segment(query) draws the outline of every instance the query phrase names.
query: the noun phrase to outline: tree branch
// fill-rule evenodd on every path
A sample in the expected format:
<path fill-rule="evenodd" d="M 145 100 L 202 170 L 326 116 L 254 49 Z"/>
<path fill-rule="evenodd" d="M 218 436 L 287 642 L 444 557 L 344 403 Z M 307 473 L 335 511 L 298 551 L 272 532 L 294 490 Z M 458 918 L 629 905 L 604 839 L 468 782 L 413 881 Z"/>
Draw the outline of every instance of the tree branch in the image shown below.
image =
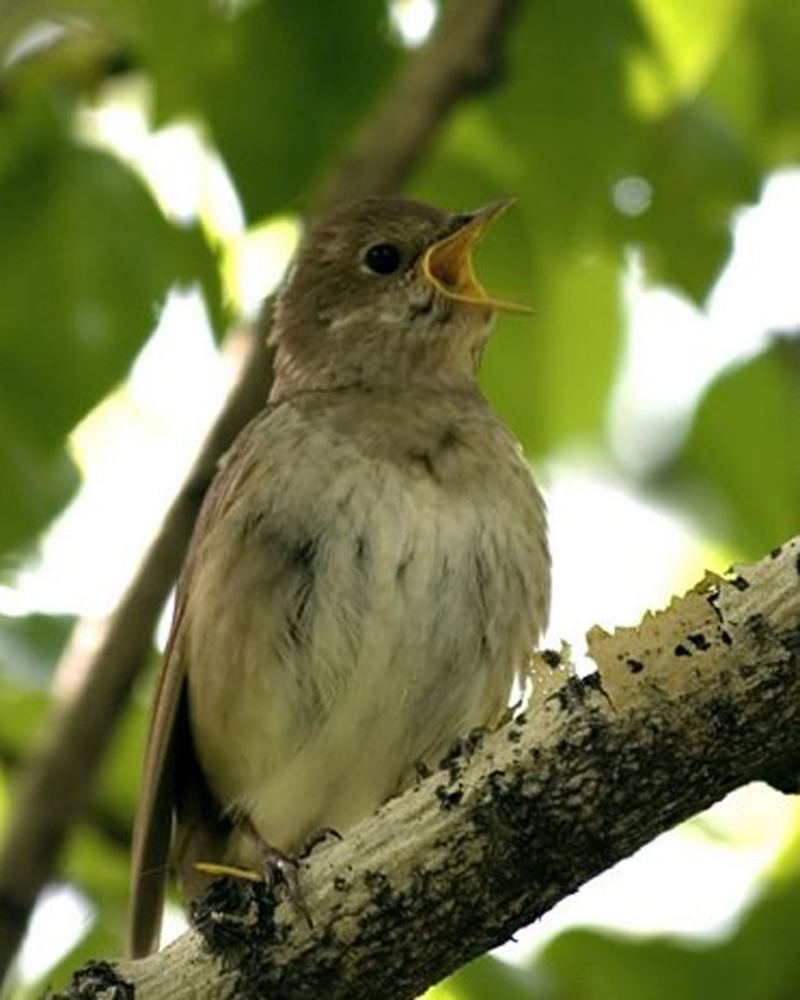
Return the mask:
<path fill-rule="evenodd" d="M 747 782 L 774 774 L 797 773 L 800 742 L 800 536 L 728 580 L 710 575 L 665 610 L 610 635 L 595 627 L 588 636 L 598 673 L 580 680 L 552 654 L 537 657 L 535 696 L 527 710 L 494 733 L 465 740 L 438 771 L 302 865 L 301 882 L 314 927 L 263 887 L 223 879 L 195 909 L 194 928 L 160 953 L 140 960 L 90 964 L 78 973 L 62 999 L 127 996 L 131 985 L 138 1000 L 249 997 L 410 999 L 465 962 L 500 943 L 584 883 L 664 831 Z"/>
<path fill-rule="evenodd" d="M 0 859 L 0 981 L 14 956 L 39 892 L 52 876 L 68 830 L 86 808 L 92 781 L 149 647 L 156 621 L 180 568 L 198 509 L 217 462 L 239 431 L 265 402 L 271 375 L 262 336 L 255 339 L 240 382 L 215 423 L 188 478 L 171 507 L 158 534 L 112 618 L 103 643 L 88 668 L 85 683 L 72 702 L 57 713 L 21 779 Z M 321 184 L 311 203 L 313 212 L 323 212 L 332 203 L 397 188 L 426 150 L 431 137 L 459 100 L 495 75 L 500 45 L 518 3 L 514 0 L 467 0 L 449 4 L 438 30 L 428 44 L 411 57 L 354 142 L 352 149 Z"/>

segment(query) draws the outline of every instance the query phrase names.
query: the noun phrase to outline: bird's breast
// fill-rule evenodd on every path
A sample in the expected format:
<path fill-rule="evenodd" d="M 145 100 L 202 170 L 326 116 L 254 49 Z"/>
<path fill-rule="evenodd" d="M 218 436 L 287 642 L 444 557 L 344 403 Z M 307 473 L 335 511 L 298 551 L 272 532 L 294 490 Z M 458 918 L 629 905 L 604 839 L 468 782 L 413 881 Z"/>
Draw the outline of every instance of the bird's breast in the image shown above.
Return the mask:
<path fill-rule="evenodd" d="M 522 673 L 547 613 L 548 574 L 542 502 L 506 431 L 485 411 L 428 415 L 423 411 L 382 414 L 367 406 L 370 422 L 283 405 L 267 417 L 252 438 L 248 472 L 224 514 L 209 528 L 193 574 L 186 629 L 192 723 L 199 757 L 220 800 L 247 810 L 274 845 L 289 848 L 313 826 L 345 827 L 393 793 L 420 759 L 434 765 L 456 737 L 495 720 L 504 709 L 514 673 Z"/>

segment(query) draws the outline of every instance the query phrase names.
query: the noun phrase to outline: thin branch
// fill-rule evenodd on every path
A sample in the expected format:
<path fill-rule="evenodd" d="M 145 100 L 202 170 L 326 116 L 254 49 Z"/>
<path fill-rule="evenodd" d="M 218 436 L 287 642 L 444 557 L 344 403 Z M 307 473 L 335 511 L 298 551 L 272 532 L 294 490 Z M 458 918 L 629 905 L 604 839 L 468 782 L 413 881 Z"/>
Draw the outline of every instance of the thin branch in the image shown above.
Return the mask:
<path fill-rule="evenodd" d="M 244 998 L 412 998 L 465 962 L 507 939 L 570 893 L 665 830 L 747 782 L 775 774 L 797 773 L 800 741 L 800 535 L 780 550 L 726 580 L 710 575 L 664 611 L 611 635 L 594 628 L 588 639 L 599 672 L 581 681 L 551 656 L 538 658 L 536 697 L 524 714 L 490 735 L 468 739 L 436 773 L 304 863 L 301 881 L 313 928 L 285 900 L 277 903 L 264 887 L 226 880 L 216 883 L 193 914 L 196 927 L 161 952 L 141 960 L 90 964 L 78 973 L 61 1000 L 128 996 L 133 986 L 137 1000 Z"/>
<path fill-rule="evenodd" d="M 92 781 L 148 649 L 157 618 L 178 573 L 201 501 L 218 461 L 239 431 L 264 403 L 271 375 L 262 337 L 257 337 L 239 384 L 214 425 L 187 480 L 172 505 L 157 536 L 111 620 L 106 637 L 89 668 L 86 682 L 73 701 L 51 720 L 49 728 L 20 781 L 13 814 L 0 857 L 0 981 L 15 953 L 40 890 L 52 877 L 69 828 L 86 808 Z M 341 164 L 324 180 L 311 203 L 317 213 L 339 201 L 397 188 L 426 150 L 432 136 L 459 100 L 495 76 L 499 49 L 517 0 L 467 0 L 449 4 L 437 32 L 426 46 L 410 57 L 395 83 L 379 103 Z"/>

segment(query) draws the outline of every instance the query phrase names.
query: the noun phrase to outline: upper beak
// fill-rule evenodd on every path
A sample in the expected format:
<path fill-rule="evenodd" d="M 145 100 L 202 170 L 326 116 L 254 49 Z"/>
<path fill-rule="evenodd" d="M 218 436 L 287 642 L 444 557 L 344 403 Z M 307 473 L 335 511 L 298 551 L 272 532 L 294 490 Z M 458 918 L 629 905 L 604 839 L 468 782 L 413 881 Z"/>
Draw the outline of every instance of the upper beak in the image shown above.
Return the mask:
<path fill-rule="evenodd" d="M 529 313 L 530 307 L 489 297 L 475 275 L 471 252 L 492 222 L 514 202 L 514 198 L 501 198 L 466 216 L 466 220 L 456 231 L 432 244 L 425 252 L 422 259 L 422 269 L 425 276 L 437 290 L 451 299 L 508 312 Z"/>

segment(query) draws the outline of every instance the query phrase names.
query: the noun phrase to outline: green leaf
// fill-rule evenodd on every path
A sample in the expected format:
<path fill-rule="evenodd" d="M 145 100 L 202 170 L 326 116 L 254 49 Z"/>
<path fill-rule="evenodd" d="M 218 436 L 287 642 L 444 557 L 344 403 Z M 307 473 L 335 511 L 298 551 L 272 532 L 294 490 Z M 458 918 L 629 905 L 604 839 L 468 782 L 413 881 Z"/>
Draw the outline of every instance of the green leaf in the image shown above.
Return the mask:
<path fill-rule="evenodd" d="M 123 51 L 127 51 L 138 69 L 148 74 L 156 84 L 153 95 L 156 124 L 161 124 L 174 118 L 187 115 L 196 109 L 198 76 L 204 64 L 213 60 L 214 52 L 225 48 L 231 35 L 231 3 L 190 0 L 171 0 L 168 4 L 155 0 L 85 0 L 83 5 L 106 26 L 106 30 L 114 33 Z"/>
<path fill-rule="evenodd" d="M 539 1000 L 560 1000 L 563 996 L 573 1000 L 673 1000 L 707 1000 L 711 997 L 724 997 L 729 1000 L 742 996 L 736 989 L 737 974 L 725 965 L 720 956 L 700 947 L 688 948 L 666 939 L 638 939 L 589 931 L 576 930 L 562 933 L 546 949 L 535 967 L 542 980 L 550 985 L 539 994 Z"/>
<path fill-rule="evenodd" d="M 3 293 L 0 297 L 0 472 L 4 485 L 0 498 L 0 552 L 23 545 L 70 499 L 78 479 L 62 448 L 66 434 L 124 375 L 155 323 L 161 302 L 173 283 L 200 280 L 208 296 L 210 314 L 220 321 L 219 293 L 214 257 L 200 231 L 174 227 L 165 220 L 142 181 L 114 157 L 71 142 L 57 103 L 45 93 L 19 91 L 0 125 L 0 258 L 3 262 Z"/>
<path fill-rule="evenodd" d="M 16 416 L 11 416 L 6 412 L 0 389 L 0 474 L 3 480 L 3 487 L 0 491 L 0 554 L 16 549 L 33 537 L 66 505 L 76 492 L 79 482 L 77 470 L 66 453 L 57 446 L 48 446 L 32 438 L 28 429 Z M 10 560 L 0 563 L 0 572 L 14 567 Z"/>
<path fill-rule="evenodd" d="M 40 614 L 33 614 L 22 617 L 11 617 L 0 614 L 0 675 L 42 689 L 46 688 L 76 619 L 70 616 L 51 616 Z"/>
<path fill-rule="evenodd" d="M 800 156 L 800 108 L 797 97 L 800 87 L 800 60 L 796 57 L 800 46 L 800 6 L 793 0 L 762 0 L 750 4 L 753 46 L 757 53 L 759 72 L 759 91 L 761 118 L 763 129 L 761 136 L 765 167 L 789 163 L 793 165 Z"/>
<path fill-rule="evenodd" d="M 394 62 L 385 27 L 385 4 L 376 0 L 342 0 L 335 4 L 322 0 L 299 4 L 290 0 L 251 4 L 231 23 L 229 37 L 208 40 L 208 57 L 199 86 L 201 108 L 207 117 L 215 141 L 231 171 L 250 219 L 298 204 L 315 178 L 336 159 Z"/>
<path fill-rule="evenodd" d="M 746 0 L 670 0 L 669 4 L 657 0 L 634 0 L 653 42 L 652 60 L 658 60 L 660 72 L 654 69 L 652 76 L 659 75 L 662 85 L 659 103 L 663 111 L 680 100 L 689 98 L 707 82 L 709 76 L 740 26 L 747 5 Z"/>
<path fill-rule="evenodd" d="M 515 188 L 528 207 L 538 236 L 562 249 L 570 245 L 613 241 L 618 246 L 640 245 L 650 276 L 679 286 L 698 301 L 706 295 L 728 255 L 730 214 L 736 205 L 756 197 L 759 180 L 756 152 L 745 146 L 723 110 L 696 91 L 697 83 L 710 77 L 725 51 L 725 39 L 737 22 L 724 23 L 725 0 L 703 0 L 717 9 L 713 26 L 706 25 L 707 34 L 679 57 L 664 34 L 686 33 L 691 11 L 682 8 L 684 21 L 672 14 L 656 33 L 648 29 L 640 10 L 653 4 L 613 0 L 609 3 L 531 4 L 511 42 L 512 69 L 507 84 L 487 99 L 487 106 L 505 144 L 514 150 L 523 164 Z M 634 70 L 644 59 L 661 66 L 670 100 L 662 100 L 658 114 L 643 115 Z M 615 186 L 626 177 L 642 178 L 653 196 L 635 215 L 615 207 Z"/>
<path fill-rule="evenodd" d="M 125 372 L 154 323 L 171 275 L 163 266 L 169 230 L 143 186 L 124 166 L 103 153 L 66 144 L 52 143 L 39 150 L 39 158 L 24 157 L 0 178 L 0 257 L 7 262 L 7 293 L 0 300 L 0 397 L 8 410 L 43 444 L 55 444 Z"/>
<path fill-rule="evenodd" d="M 730 249 L 729 231 L 731 210 L 741 202 L 755 200 L 764 172 L 800 157 L 800 107 L 795 97 L 800 89 L 800 6 L 793 0 L 764 0 L 742 4 L 740 0 L 680 0 L 666 5 L 655 0 L 636 0 L 647 11 L 661 53 L 671 69 L 669 75 L 686 102 L 651 123 L 634 170 L 649 180 L 654 192 L 651 210 L 635 220 L 619 220 L 621 235 L 644 246 L 649 274 L 659 279 L 678 284 L 700 301 L 705 295 Z"/>
<path fill-rule="evenodd" d="M 445 981 L 441 988 L 447 991 L 447 995 L 450 1000 L 490 1000 L 490 998 L 502 998 L 502 1000 L 539 1000 L 541 995 L 537 987 L 536 976 L 529 971 L 515 968 L 490 956 L 483 956 L 463 967 Z"/>
<path fill-rule="evenodd" d="M 627 0 L 610 0 L 598 4 L 586 1 L 574 3 L 538 3 L 526 5 L 510 41 L 509 68 L 502 87 L 487 97 L 487 107 L 506 142 L 516 149 L 523 165 L 517 189 L 535 221 L 536 231 L 557 240 L 561 247 L 574 238 L 585 239 L 587 232 L 596 233 L 612 210 L 610 191 L 615 178 L 629 170 L 639 126 L 629 107 L 626 79 L 626 56 L 648 43 L 638 14 Z"/>
<path fill-rule="evenodd" d="M 689 502 L 696 515 L 704 519 L 709 531 L 733 545 L 744 558 L 755 558 L 795 534 L 800 524 L 800 465 L 797 446 L 800 439 L 800 337 L 777 337 L 763 354 L 723 374 L 709 389 L 698 407 L 687 441 L 670 466 L 659 477 L 658 483 Z"/>
<path fill-rule="evenodd" d="M 721 947 L 722 963 L 734 971 L 738 989 L 731 994 L 732 998 L 742 997 L 742 1000 L 757 1000 L 792 996 L 800 979 L 800 951 L 796 946 L 796 938 L 789 930 L 800 925 L 800 879 L 795 878 L 770 885 L 745 915 L 738 929 Z"/>
<path fill-rule="evenodd" d="M 757 197 L 760 180 L 756 159 L 752 150 L 744 146 L 724 115 L 709 102 L 698 99 L 651 123 L 640 131 L 640 149 L 628 164 L 625 173 L 646 179 L 652 190 L 652 200 L 646 211 L 634 216 L 618 213 L 613 217 L 610 230 L 620 242 L 637 245 L 641 248 L 649 276 L 655 280 L 679 286 L 696 301 L 704 300 L 729 255 L 731 247 L 731 215 L 734 207 Z"/>
<path fill-rule="evenodd" d="M 622 330 L 620 264 L 608 248 L 576 245 L 561 250 L 541 243 L 537 246 L 533 318 L 504 320 L 486 354 L 483 382 L 502 415 L 511 423 L 529 454 L 540 454 L 580 439 L 601 440 L 620 347 Z"/>
<path fill-rule="evenodd" d="M 129 880 L 130 854 L 126 847 L 112 841 L 98 828 L 81 823 L 70 835 L 62 868 L 63 876 L 89 899 L 95 909 L 94 920 L 86 936 L 46 975 L 46 981 L 54 986 L 65 986 L 73 971 L 90 959 L 107 959 L 123 953 L 130 884 Z M 34 995 L 41 996 L 41 990 Z"/>
<path fill-rule="evenodd" d="M 213 247 L 209 244 L 207 236 L 199 224 L 186 227 L 175 227 L 172 231 L 173 250 L 172 261 L 175 271 L 172 281 L 181 286 L 188 287 L 196 284 L 202 294 L 212 332 L 218 341 L 227 333 L 234 317 L 231 305 L 226 299 L 222 278 L 222 247 Z"/>
<path fill-rule="evenodd" d="M 509 422 L 529 454 L 542 454 L 580 439 L 602 438 L 622 332 L 618 264 L 606 248 L 569 248 L 562 251 L 539 243 L 531 263 L 531 276 L 526 299 L 534 301 L 534 316 L 501 318 L 486 351 L 481 382 L 501 415 Z"/>
<path fill-rule="evenodd" d="M 686 942 L 670 938 L 643 938 L 581 930 L 564 932 L 547 947 L 533 968 L 544 988 L 537 995 L 537 1000 L 641 1000 L 675 1000 L 707 1000 L 712 997 L 724 997 L 728 1000 L 761 1000 L 794 996 L 800 976 L 800 953 L 793 930 L 800 920 L 800 881 L 796 877 L 770 886 L 743 916 L 736 931 L 718 943 Z"/>
<path fill-rule="evenodd" d="M 149 0 L 126 0 L 121 9 L 109 4 L 108 14 L 119 21 L 155 81 L 157 114 L 162 121 L 178 115 L 200 114 L 232 176 L 249 220 L 297 206 L 321 171 L 334 162 L 395 63 L 396 49 L 390 43 L 384 0 L 311 0 L 302 4 L 287 0 L 229 5 L 180 0 L 170 5 Z"/>
<path fill-rule="evenodd" d="M 13 762 L 24 755 L 31 747 L 47 712 L 49 702 L 46 691 L 24 685 L 19 685 L 7 677 L 0 675 L 0 748 L 4 757 L 11 758 Z"/>

